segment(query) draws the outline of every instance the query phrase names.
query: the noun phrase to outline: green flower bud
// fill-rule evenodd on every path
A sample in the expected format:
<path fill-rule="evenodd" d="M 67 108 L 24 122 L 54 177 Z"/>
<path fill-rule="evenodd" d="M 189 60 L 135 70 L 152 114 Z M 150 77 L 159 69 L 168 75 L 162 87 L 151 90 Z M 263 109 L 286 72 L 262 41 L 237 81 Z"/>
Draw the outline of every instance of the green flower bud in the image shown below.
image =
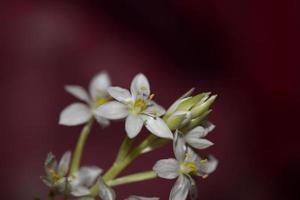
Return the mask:
<path fill-rule="evenodd" d="M 192 119 L 191 120 L 189 123 L 182 128 L 180 130 L 185 133 L 194 128 L 197 126 L 201 125 L 201 123 L 208 115 L 212 110 L 208 110 L 201 115 L 196 118 Z"/>
<path fill-rule="evenodd" d="M 178 111 L 174 113 L 165 120 L 165 121 L 167 125 L 170 129 L 171 130 L 176 130 L 182 123 L 186 118 L 187 112 L 182 111 Z"/>
<path fill-rule="evenodd" d="M 208 93 L 201 93 L 197 95 L 193 96 L 189 96 L 193 90 L 191 90 L 181 97 L 172 104 L 166 113 L 163 119 L 171 130 L 181 129 L 184 133 L 186 129 L 187 131 L 194 127 L 198 126 L 207 116 L 210 112 L 210 107 L 216 99 L 217 95 L 210 96 L 211 93 L 207 92 Z"/>
<path fill-rule="evenodd" d="M 202 99 L 205 95 L 205 93 L 200 93 L 202 94 L 199 94 L 195 96 L 189 98 L 179 104 L 177 108 L 177 111 L 188 111 Z"/>
<path fill-rule="evenodd" d="M 191 110 L 192 117 L 193 119 L 198 117 L 202 115 L 204 113 L 209 110 L 210 107 L 213 103 L 217 97 L 217 95 L 214 95 L 212 96 L 206 100 L 206 99 L 202 102 L 196 103 L 198 104 L 194 106 Z"/>
<path fill-rule="evenodd" d="M 165 115 L 164 119 L 168 118 L 171 114 L 175 112 L 178 107 L 179 103 L 180 104 L 188 98 L 190 98 L 189 96 L 193 93 L 194 89 L 195 88 L 192 88 L 188 91 L 174 102 L 169 108 L 165 114 Z"/>

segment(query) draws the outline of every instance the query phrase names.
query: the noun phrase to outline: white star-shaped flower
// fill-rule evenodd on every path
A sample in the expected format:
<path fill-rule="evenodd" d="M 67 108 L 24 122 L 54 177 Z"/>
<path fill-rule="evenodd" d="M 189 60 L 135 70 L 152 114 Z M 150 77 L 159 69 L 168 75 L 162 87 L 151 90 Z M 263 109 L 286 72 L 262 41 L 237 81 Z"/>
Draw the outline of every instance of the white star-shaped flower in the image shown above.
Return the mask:
<path fill-rule="evenodd" d="M 94 166 L 88 167 L 82 167 L 73 175 L 67 176 L 69 169 L 71 157 L 71 152 L 67 150 L 64 154 L 58 164 L 53 154 L 49 153 L 45 162 L 45 166 L 46 176 L 42 176 L 41 178 L 45 184 L 54 190 L 66 194 L 71 195 L 75 197 L 81 197 L 86 196 L 90 194 L 90 187 L 95 184 L 102 171 L 100 168 Z"/>
<path fill-rule="evenodd" d="M 215 170 L 218 162 L 215 158 L 211 156 L 209 160 L 205 159 L 201 159 L 192 149 L 186 146 L 183 136 L 176 131 L 175 136 L 173 143 L 173 148 L 176 159 L 172 158 L 159 160 L 154 166 L 153 169 L 159 177 L 167 179 L 172 179 L 177 178 L 177 180 L 171 191 L 169 199 L 172 200 L 182 200 L 186 199 L 189 193 L 192 193 L 192 199 L 197 199 L 196 194 L 193 194 L 196 185 L 194 180 L 193 180 L 192 176 L 201 176 L 205 178 L 207 176 Z"/>
<path fill-rule="evenodd" d="M 159 137 L 172 139 L 173 135 L 164 122 L 160 117 L 165 113 L 165 109 L 157 104 L 152 100 L 153 96 L 154 95 L 150 95 L 150 86 L 148 81 L 146 77 L 142 74 L 137 74 L 134 78 L 131 84 L 131 92 L 125 89 L 118 87 L 109 87 L 107 90 L 110 95 L 118 101 L 111 101 L 97 108 L 96 113 L 100 116 L 108 119 L 115 120 L 119 119 L 126 118 L 125 125 L 125 129 L 127 134 L 129 138 L 134 138 L 141 130 L 144 124 L 146 124 L 146 128 L 151 132 Z"/>
<path fill-rule="evenodd" d="M 110 78 L 106 72 L 102 72 L 93 77 L 90 83 L 89 88 L 89 94 L 83 87 L 75 85 L 69 85 L 65 86 L 65 90 L 72 95 L 85 103 L 76 102 L 78 103 L 73 103 L 68 106 L 61 112 L 59 120 L 59 124 L 69 126 L 79 125 L 87 122 L 94 116 L 101 126 L 102 125 L 104 127 L 109 125 L 109 121 L 101 116 L 95 115 L 95 109 L 99 106 L 107 102 L 110 97 L 107 91 L 107 89 L 111 84 Z"/>

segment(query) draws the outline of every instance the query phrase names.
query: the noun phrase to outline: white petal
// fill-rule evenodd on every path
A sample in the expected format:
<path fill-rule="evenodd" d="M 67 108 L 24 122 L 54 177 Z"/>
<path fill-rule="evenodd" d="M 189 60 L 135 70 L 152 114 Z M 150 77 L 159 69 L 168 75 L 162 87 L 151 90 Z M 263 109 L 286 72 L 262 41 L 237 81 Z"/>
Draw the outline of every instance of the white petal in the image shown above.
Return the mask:
<path fill-rule="evenodd" d="M 68 151 L 64 153 L 59 163 L 58 168 L 57 170 L 60 176 L 65 176 L 67 173 L 68 172 L 71 159 L 71 153 L 72 152 Z"/>
<path fill-rule="evenodd" d="M 155 135 L 162 138 L 173 139 L 173 135 L 171 131 L 162 119 L 157 117 L 156 119 L 151 117 L 149 117 L 146 122 L 146 125 L 145 125 L 148 130 Z"/>
<path fill-rule="evenodd" d="M 179 174 L 179 164 L 177 160 L 172 158 L 168 159 L 164 159 L 157 161 L 153 168 L 153 171 L 155 171 L 159 177 L 167 179 L 172 179 L 176 178 Z"/>
<path fill-rule="evenodd" d="M 218 161 L 215 157 L 211 156 L 209 156 L 208 161 L 209 162 L 201 163 L 200 163 L 199 167 L 199 171 L 200 173 L 209 174 L 215 171 L 217 167 L 218 163 Z"/>
<path fill-rule="evenodd" d="M 55 170 L 56 166 L 57 166 L 57 162 L 55 157 L 51 152 L 49 153 L 48 153 L 47 157 L 44 163 L 44 167 L 45 167 L 47 174 L 49 170 Z"/>
<path fill-rule="evenodd" d="M 96 120 L 102 128 L 104 128 L 110 125 L 110 121 L 107 119 L 103 117 L 99 116 L 95 114 L 94 115 L 94 116 Z"/>
<path fill-rule="evenodd" d="M 193 151 L 192 148 L 188 147 L 187 146 L 186 155 L 188 156 L 185 156 L 184 162 L 193 162 L 198 164 L 201 163 L 201 159 L 198 155 L 198 154 Z"/>
<path fill-rule="evenodd" d="M 140 117 L 136 115 L 128 115 L 127 119 L 126 117 L 125 125 L 125 129 L 127 134 L 129 138 L 134 138 L 141 130 L 143 126 L 144 122 L 144 120 Z"/>
<path fill-rule="evenodd" d="M 159 198 L 155 197 L 148 197 L 136 196 L 134 195 L 129 197 L 125 200 L 159 200 Z"/>
<path fill-rule="evenodd" d="M 110 95 L 115 99 L 123 103 L 127 103 L 131 101 L 132 99 L 132 97 L 130 93 L 127 89 L 125 89 L 118 87 L 109 87 L 107 90 Z"/>
<path fill-rule="evenodd" d="M 145 109 L 144 113 L 145 113 L 152 116 L 159 117 L 165 114 L 165 112 L 166 112 L 164 108 L 153 101 L 152 100 L 149 104 L 150 106 Z"/>
<path fill-rule="evenodd" d="M 204 123 L 204 127 L 207 132 L 208 133 L 214 130 L 216 126 L 210 122 L 208 121 Z"/>
<path fill-rule="evenodd" d="M 98 180 L 99 190 L 99 195 L 102 200 L 114 200 L 116 199 L 116 195 L 113 189 L 109 187 L 105 184 L 101 178 Z"/>
<path fill-rule="evenodd" d="M 72 187 L 71 192 L 72 195 L 76 197 L 79 197 L 86 196 L 90 194 L 90 190 L 86 187 L 79 185 L 75 185 L 77 186 Z"/>
<path fill-rule="evenodd" d="M 45 184 L 49 187 L 52 187 L 52 182 L 48 176 L 42 176 L 40 177 L 44 184 Z"/>
<path fill-rule="evenodd" d="M 107 93 L 106 89 L 111 85 L 111 82 L 109 76 L 106 72 L 101 72 L 94 76 L 90 83 L 89 90 L 92 97 L 95 100 L 100 97 L 105 96 Z"/>
<path fill-rule="evenodd" d="M 102 117 L 106 118 L 107 119 L 112 119 L 112 120 L 125 118 L 128 114 L 128 110 L 127 106 L 119 102 L 115 101 L 111 101 L 109 102 L 104 104 L 98 107 L 95 111 L 96 115 Z"/>
<path fill-rule="evenodd" d="M 188 137 L 194 138 L 198 138 L 207 136 L 206 135 L 206 131 L 202 126 L 198 126 L 196 127 L 191 130 L 186 134 L 185 138 L 190 138 Z"/>
<path fill-rule="evenodd" d="M 175 133 L 175 137 L 173 141 L 173 149 L 176 159 L 180 162 L 182 162 L 184 160 L 186 151 L 186 147 L 184 139 L 182 135 L 182 134 L 177 131 Z"/>
<path fill-rule="evenodd" d="M 144 75 L 140 73 L 135 76 L 131 83 L 131 92 L 135 99 L 140 98 L 147 98 L 150 94 L 150 87 L 149 83 L 147 79 Z"/>
<path fill-rule="evenodd" d="M 189 137 L 191 138 L 186 138 L 186 142 L 191 146 L 197 149 L 204 149 L 209 147 L 213 145 L 213 143 L 206 139 L 193 138 Z"/>
<path fill-rule="evenodd" d="M 92 167 L 81 167 L 75 176 L 77 179 L 78 177 L 79 184 L 89 187 L 95 183 L 97 179 L 100 175 L 102 171 L 103 170 L 95 166 L 90 166 Z"/>
<path fill-rule="evenodd" d="M 71 94 L 75 97 L 79 99 L 88 103 L 90 100 L 88 95 L 84 88 L 80 87 L 82 86 L 70 85 L 66 85 L 65 88 L 66 91 Z"/>
<path fill-rule="evenodd" d="M 180 175 L 172 189 L 170 195 L 169 200 L 184 200 L 186 199 L 191 185 L 190 184 L 190 180 L 189 182 L 188 178 L 183 175 Z"/>
<path fill-rule="evenodd" d="M 68 106 L 61 112 L 59 122 L 60 125 L 64 125 L 68 126 L 79 125 L 84 123 L 88 121 L 92 116 L 92 114 L 89 108 L 89 107 L 82 103 L 74 103 Z"/>

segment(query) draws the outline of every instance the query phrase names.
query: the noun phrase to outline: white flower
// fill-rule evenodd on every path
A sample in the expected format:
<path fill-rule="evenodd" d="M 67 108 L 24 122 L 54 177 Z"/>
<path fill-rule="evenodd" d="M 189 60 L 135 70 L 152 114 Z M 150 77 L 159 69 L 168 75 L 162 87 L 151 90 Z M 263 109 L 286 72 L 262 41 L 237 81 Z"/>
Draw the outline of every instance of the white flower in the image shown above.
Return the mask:
<path fill-rule="evenodd" d="M 71 151 L 65 152 L 60 161 L 58 165 L 55 156 L 51 153 L 49 153 L 45 162 L 45 170 L 47 175 L 42 177 L 41 178 L 46 185 L 58 192 L 71 195 L 75 197 L 81 197 L 86 196 L 90 194 L 89 188 L 96 182 L 102 171 L 100 168 L 94 166 L 90 167 L 81 167 L 74 175 L 66 176 L 69 170 L 71 157 Z"/>
<path fill-rule="evenodd" d="M 197 149 L 204 149 L 213 145 L 214 144 L 210 141 L 204 138 L 209 132 L 213 130 L 215 126 L 213 124 L 209 123 L 208 123 L 206 127 L 198 126 L 194 128 L 188 132 L 184 136 L 184 138 L 187 144 L 188 144 L 192 147 L 196 148 Z"/>
<path fill-rule="evenodd" d="M 114 120 L 119 119 L 126 118 L 125 125 L 125 129 L 129 138 L 134 138 L 141 130 L 145 122 L 146 124 L 146 128 L 159 137 L 172 139 L 173 135 L 164 122 L 160 117 L 165 113 L 165 109 L 160 106 L 153 101 L 152 102 L 153 95 L 150 95 L 150 88 L 149 83 L 146 77 L 142 74 L 137 74 L 134 78 L 131 84 L 131 92 L 125 89 L 118 87 L 109 87 L 108 92 L 116 101 L 111 101 L 99 107 L 96 111 L 97 115 L 101 116 L 108 119 Z"/>
<path fill-rule="evenodd" d="M 60 192 L 62 192 L 66 190 L 67 182 L 66 174 L 68 173 L 70 161 L 71 159 L 71 153 L 72 152 L 68 151 L 63 154 L 63 155 L 58 164 L 56 160 L 55 156 L 51 153 L 48 154 L 44 164 L 45 169 L 46 173 L 46 176 L 42 176 L 41 178 L 44 183 L 51 188 Z"/>
<path fill-rule="evenodd" d="M 75 197 L 81 197 L 86 196 L 90 194 L 90 189 L 97 181 L 100 176 L 102 169 L 99 168 L 95 166 L 92 166 L 88 167 L 82 167 L 73 175 L 67 180 L 69 180 L 70 194 Z"/>
<path fill-rule="evenodd" d="M 105 184 L 101 176 L 98 180 L 99 193 L 99 197 L 103 200 L 115 200 L 116 198 L 116 194 L 114 190 L 110 187 Z"/>
<path fill-rule="evenodd" d="M 209 159 L 202 159 L 190 148 L 186 146 L 183 136 L 176 131 L 175 136 L 173 143 L 173 148 L 176 159 L 172 158 L 159 160 L 154 166 L 153 169 L 159 177 L 167 179 L 172 179 L 177 178 L 177 180 L 171 191 L 169 199 L 172 200 L 185 200 L 190 192 L 192 199 L 197 199 L 197 194 L 194 194 L 196 185 L 194 180 L 193 180 L 192 176 L 201 176 L 204 178 L 206 177 L 215 170 L 218 162 L 213 156 L 209 157 Z"/>
<path fill-rule="evenodd" d="M 107 102 L 110 98 L 108 92 L 107 94 L 107 89 L 111 84 L 110 78 L 106 72 L 101 72 L 95 76 L 91 81 L 89 87 L 89 94 L 85 89 L 80 86 L 73 85 L 69 85 L 65 86 L 65 90 L 72 95 L 80 100 L 86 103 L 73 103 L 68 106 L 61 112 L 59 120 L 59 124 L 69 126 L 79 125 L 87 122 L 94 116 L 101 126 L 105 126 L 109 125 L 109 121 L 101 116 L 95 115 L 95 109 L 99 106 Z"/>

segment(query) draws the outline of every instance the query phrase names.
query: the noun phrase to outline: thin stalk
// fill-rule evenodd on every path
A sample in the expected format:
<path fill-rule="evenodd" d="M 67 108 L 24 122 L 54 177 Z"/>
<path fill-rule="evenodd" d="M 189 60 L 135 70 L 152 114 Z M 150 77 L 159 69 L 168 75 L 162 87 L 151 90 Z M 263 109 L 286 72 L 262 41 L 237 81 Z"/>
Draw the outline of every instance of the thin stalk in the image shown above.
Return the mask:
<path fill-rule="evenodd" d="M 117 157 L 115 162 L 119 162 L 126 157 L 131 147 L 133 140 L 131 139 L 126 135 L 120 147 Z"/>
<path fill-rule="evenodd" d="M 111 168 L 107 171 L 103 177 L 103 178 L 105 182 L 113 179 L 125 168 L 141 154 L 145 148 L 147 148 L 157 137 L 153 135 L 150 135 L 139 145 L 135 148 L 123 159 L 119 161 L 114 163 Z"/>
<path fill-rule="evenodd" d="M 77 172 L 80 164 L 82 154 L 87 138 L 89 134 L 94 120 L 93 121 L 93 117 L 83 128 L 80 134 L 80 136 L 77 143 L 73 156 L 70 169 L 70 175 L 72 175 Z"/>
<path fill-rule="evenodd" d="M 141 172 L 125 176 L 112 180 L 107 182 L 107 185 L 112 187 L 114 186 L 126 184 L 131 183 L 147 180 L 153 179 L 157 177 L 156 173 L 153 171 L 147 171 L 145 172 Z"/>

